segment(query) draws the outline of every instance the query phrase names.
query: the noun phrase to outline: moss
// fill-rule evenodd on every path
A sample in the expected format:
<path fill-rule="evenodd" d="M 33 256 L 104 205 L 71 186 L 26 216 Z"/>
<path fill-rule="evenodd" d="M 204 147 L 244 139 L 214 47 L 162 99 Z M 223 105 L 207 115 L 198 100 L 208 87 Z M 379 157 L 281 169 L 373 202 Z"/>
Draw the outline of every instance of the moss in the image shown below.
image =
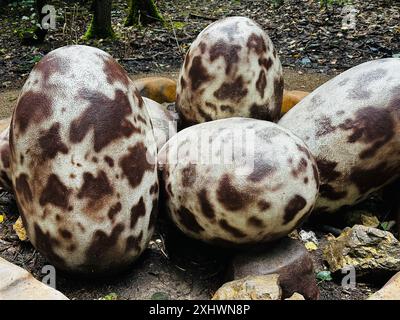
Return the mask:
<path fill-rule="evenodd" d="M 172 24 L 174 29 L 180 30 L 184 28 L 186 25 L 186 23 L 182 22 L 173 22 Z"/>
<path fill-rule="evenodd" d="M 100 39 L 111 38 L 115 38 L 116 36 L 111 26 L 106 28 L 100 27 L 102 28 L 97 27 L 93 17 L 87 30 L 85 34 L 82 38 L 84 40 L 94 39 L 98 38 Z"/>
<path fill-rule="evenodd" d="M 154 1 L 155 0 L 129 0 L 129 4 L 128 15 L 125 21 L 125 26 L 135 26 L 146 25 L 150 23 L 155 21 L 159 21 L 163 23 L 165 22 L 163 17 L 159 11 Z"/>

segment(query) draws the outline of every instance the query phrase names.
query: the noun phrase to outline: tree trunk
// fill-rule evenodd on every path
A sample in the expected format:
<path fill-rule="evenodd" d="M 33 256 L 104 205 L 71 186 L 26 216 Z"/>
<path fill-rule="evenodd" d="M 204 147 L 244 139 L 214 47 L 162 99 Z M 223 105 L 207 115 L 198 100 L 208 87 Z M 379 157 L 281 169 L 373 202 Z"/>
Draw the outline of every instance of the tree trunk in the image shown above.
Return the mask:
<path fill-rule="evenodd" d="M 127 26 L 137 25 L 136 26 L 142 25 L 146 25 L 152 22 L 158 21 L 165 22 L 154 1 L 154 0 L 129 0 L 129 7 L 128 16 L 124 24 Z"/>
<path fill-rule="evenodd" d="M 92 20 L 86 33 L 84 37 L 85 39 L 100 38 L 105 38 L 114 37 L 114 34 L 111 23 L 111 12 L 112 0 L 93 0 L 92 6 L 93 16 Z"/>
<path fill-rule="evenodd" d="M 36 11 L 38 19 L 38 23 L 40 24 L 40 27 L 38 26 L 35 31 L 35 33 L 38 42 L 43 42 L 47 33 L 48 30 L 42 28 L 42 20 L 46 15 L 47 13 L 42 14 L 42 9 L 46 4 L 46 0 L 36 0 Z"/>

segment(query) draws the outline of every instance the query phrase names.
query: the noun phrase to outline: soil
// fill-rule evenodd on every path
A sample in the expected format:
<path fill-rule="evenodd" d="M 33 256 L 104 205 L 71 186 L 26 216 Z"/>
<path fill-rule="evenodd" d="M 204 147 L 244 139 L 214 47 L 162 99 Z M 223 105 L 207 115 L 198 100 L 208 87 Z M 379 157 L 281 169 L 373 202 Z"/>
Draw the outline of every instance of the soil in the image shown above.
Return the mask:
<path fill-rule="evenodd" d="M 65 294 L 70 299 L 100 299 L 115 293 L 117 299 L 176 299 L 196 299 L 207 300 L 211 298 L 213 294 L 225 281 L 229 262 L 235 251 L 210 246 L 188 238 L 182 234 L 165 218 L 165 214 L 161 213 L 155 232 L 149 246 L 137 261 L 125 272 L 99 279 L 78 278 L 58 271 L 56 281 L 58 290 Z M 10 194 L 3 193 L 0 197 L 1 212 L 7 214 L 6 219 L 0 226 L 0 256 L 7 260 L 20 266 L 32 273 L 39 281 L 47 274 L 42 274 L 42 269 L 47 263 L 43 256 L 33 248 L 29 241 L 20 242 L 12 227 L 18 216 L 17 210 Z M 321 300 L 363 300 L 380 288 L 391 277 L 369 279 L 365 278 L 357 281 L 355 288 L 344 288 L 341 284 L 343 274 L 333 274 L 333 281 L 318 281 Z M 319 231 L 321 224 L 309 223 L 302 228 L 307 231 L 313 230 L 319 242 L 318 249 L 310 252 L 314 265 L 315 273 L 328 269 L 323 259 L 322 252 L 328 233 Z M 364 204 L 372 201 L 368 199 Z"/>
<path fill-rule="evenodd" d="M 84 44 L 98 47 L 113 55 L 130 74 L 170 72 L 180 68 L 185 53 L 199 32 L 209 24 L 218 19 L 229 16 L 246 16 L 258 22 L 269 35 L 278 51 L 283 67 L 300 68 L 326 74 L 333 74 L 369 60 L 397 56 L 400 52 L 400 3 L 395 0 L 378 0 L 374 1 L 352 0 L 352 6 L 348 7 L 340 4 L 348 1 L 328 1 L 334 3 L 326 8 L 317 0 L 287 0 L 281 1 L 248 0 L 220 1 L 198 0 L 184 1 L 170 0 L 156 1 L 165 19 L 165 24 L 155 23 L 141 28 L 124 26 L 127 10 L 127 0 L 113 0 L 112 23 L 117 38 L 85 41 L 81 38 L 85 33 L 91 17 L 89 0 L 49 1 L 57 10 L 56 29 L 49 31 L 45 42 L 32 45 L 23 45 L 22 38 L 36 23 L 32 8 L 32 0 L 16 1 L 2 0 L 11 4 L 0 6 L 0 88 L 20 88 L 30 71 L 37 61 L 48 52 L 61 46 L 75 44 Z M 354 20 L 354 29 L 346 23 Z"/>

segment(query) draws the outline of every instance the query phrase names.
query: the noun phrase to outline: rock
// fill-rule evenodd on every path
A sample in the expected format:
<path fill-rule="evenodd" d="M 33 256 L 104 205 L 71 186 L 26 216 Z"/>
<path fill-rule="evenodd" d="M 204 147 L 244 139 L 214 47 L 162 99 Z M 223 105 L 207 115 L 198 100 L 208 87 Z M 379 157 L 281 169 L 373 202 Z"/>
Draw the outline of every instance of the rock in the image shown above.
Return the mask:
<path fill-rule="evenodd" d="M 309 241 L 304 244 L 305 248 L 309 251 L 314 251 L 318 249 L 318 246 L 313 242 L 311 241 Z"/>
<path fill-rule="evenodd" d="M 305 300 L 305 298 L 300 294 L 296 292 L 289 298 L 283 300 Z"/>
<path fill-rule="evenodd" d="M 19 217 L 15 223 L 14 222 L 13 229 L 16 233 L 18 237 L 21 241 L 27 241 L 28 239 L 25 228 L 24 228 L 21 217 Z"/>
<path fill-rule="evenodd" d="M 299 233 L 299 237 L 300 239 L 303 243 L 312 242 L 317 245 L 318 245 L 318 240 L 315 233 L 313 231 L 309 231 L 301 230 Z"/>
<path fill-rule="evenodd" d="M 279 285 L 279 274 L 270 274 L 272 275 L 255 276 L 251 276 L 238 280 L 233 281 L 226 283 L 220 288 L 216 292 L 211 300 L 281 300 L 281 289 Z"/>
<path fill-rule="evenodd" d="M 68 300 L 68 298 L 60 292 L 48 286 L 37 280 L 29 273 L 25 270 L 1 258 L 0 259 L 0 300 Z"/>
<path fill-rule="evenodd" d="M 369 273 L 382 272 L 389 272 L 400 271 L 400 242 L 394 237 L 392 233 L 374 228 L 360 225 L 356 225 L 351 228 L 346 228 L 341 235 L 336 238 L 332 236 L 328 237 L 328 242 L 323 249 L 323 254 L 324 258 L 328 263 L 331 271 L 335 272 L 346 266 L 354 266 L 358 275 L 364 275 Z"/>
<path fill-rule="evenodd" d="M 133 80 L 142 97 L 146 97 L 159 103 L 163 103 L 167 102 L 170 103 L 175 102 L 176 94 L 176 81 L 168 78 L 162 77 L 147 77 L 144 78 Z"/>
<path fill-rule="evenodd" d="M 284 90 L 283 95 L 283 99 L 282 103 L 281 114 L 285 114 L 287 112 L 303 99 L 305 97 L 309 94 L 309 92 L 296 90 L 290 91 Z"/>
<path fill-rule="evenodd" d="M 374 228 L 378 227 L 380 222 L 379 222 L 378 218 L 371 213 L 367 211 L 359 210 L 353 210 L 355 211 L 350 211 L 346 214 L 345 219 L 346 225 L 347 223 L 350 227 L 356 224 L 363 225 L 369 227 L 374 227 Z"/>
<path fill-rule="evenodd" d="M 301 59 L 300 62 L 301 64 L 307 66 L 311 64 L 311 62 L 310 58 L 306 57 L 305 57 Z"/>
<path fill-rule="evenodd" d="M 367 299 L 369 300 L 400 300 L 400 272 L 397 272 L 383 287 L 383 288 L 376 292 Z"/>
<path fill-rule="evenodd" d="M 259 275 L 276 274 L 280 274 L 280 284 L 282 288 L 283 298 L 288 298 L 295 292 L 301 293 L 307 299 L 319 299 L 319 291 L 316 282 L 313 263 L 309 254 L 301 242 L 289 238 L 285 238 L 268 246 L 261 246 L 237 255 L 232 260 L 228 274 L 229 279 L 239 279 L 250 275 L 254 276 Z"/>

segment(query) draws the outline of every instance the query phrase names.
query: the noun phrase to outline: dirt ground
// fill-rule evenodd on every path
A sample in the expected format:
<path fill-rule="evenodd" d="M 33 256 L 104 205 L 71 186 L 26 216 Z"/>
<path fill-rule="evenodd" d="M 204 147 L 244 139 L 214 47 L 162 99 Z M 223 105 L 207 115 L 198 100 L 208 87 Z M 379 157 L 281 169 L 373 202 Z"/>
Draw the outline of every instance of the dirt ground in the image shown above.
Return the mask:
<path fill-rule="evenodd" d="M 331 5 L 323 7 L 320 0 L 287 0 L 283 1 L 243 0 L 224 1 L 220 0 L 194 0 L 188 1 L 168 0 L 156 1 L 165 19 L 164 25 L 158 22 L 141 28 L 123 26 L 127 13 L 127 0 L 112 0 L 112 24 L 116 35 L 115 39 L 86 40 L 82 38 L 89 24 L 91 17 L 89 0 L 52 0 L 51 4 L 57 9 L 57 21 L 56 28 L 48 33 L 44 43 L 24 44 L 23 36 L 37 23 L 32 15 L 32 0 L 27 1 L 2 0 L 9 5 L 0 6 L 0 87 L 17 88 L 22 85 L 33 66 L 43 55 L 58 47 L 74 44 L 83 44 L 97 47 L 111 54 L 129 73 L 154 72 L 171 72 L 182 65 L 183 58 L 190 45 L 202 29 L 216 20 L 229 16 L 244 16 L 254 19 L 268 33 L 276 48 L 283 66 L 327 74 L 335 73 L 370 60 L 397 56 L 400 52 L 400 3 L 396 0 L 377 0 L 373 1 L 353 0 L 350 7 L 342 5 L 351 1 L 329 1 Z M 347 28 L 347 22 L 354 22 L 354 26 Z"/>

